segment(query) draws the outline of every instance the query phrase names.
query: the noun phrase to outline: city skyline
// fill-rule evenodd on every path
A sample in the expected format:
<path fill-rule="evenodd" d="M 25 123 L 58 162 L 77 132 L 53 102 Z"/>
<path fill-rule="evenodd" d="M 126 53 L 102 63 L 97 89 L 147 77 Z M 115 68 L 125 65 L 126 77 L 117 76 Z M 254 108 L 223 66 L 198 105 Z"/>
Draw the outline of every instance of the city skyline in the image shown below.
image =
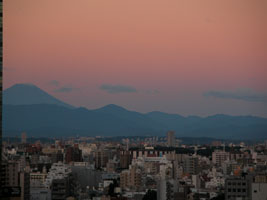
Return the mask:
<path fill-rule="evenodd" d="M 0 2 L 1 40 L 1 101 L 0 168 L 0 199 L 19 200 L 212 200 L 266 200 L 267 194 L 267 19 L 267 0 L 200 0 L 145 0 L 141 1 L 119 0 L 4 0 Z"/>

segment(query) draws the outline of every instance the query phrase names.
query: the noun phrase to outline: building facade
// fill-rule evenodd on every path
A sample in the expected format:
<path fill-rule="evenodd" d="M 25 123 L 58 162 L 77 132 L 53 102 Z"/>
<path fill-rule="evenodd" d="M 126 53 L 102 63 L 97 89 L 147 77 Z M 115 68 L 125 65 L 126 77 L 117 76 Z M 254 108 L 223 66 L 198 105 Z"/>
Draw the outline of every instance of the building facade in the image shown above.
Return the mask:
<path fill-rule="evenodd" d="M 226 179 L 225 184 L 225 200 L 234 200 L 238 198 L 241 200 L 246 200 L 251 199 L 251 181 L 249 177 L 248 176 L 244 176 L 240 177 L 241 176 L 236 177 L 234 176 Z"/>
<path fill-rule="evenodd" d="M 173 131 L 168 131 L 167 134 L 167 146 L 170 147 L 175 147 L 176 143 L 175 138 L 175 132 Z"/>
<path fill-rule="evenodd" d="M 222 165 L 223 162 L 227 160 L 229 160 L 229 152 L 221 151 L 217 150 L 213 152 L 212 155 L 212 161 L 213 163 L 218 165 Z"/>

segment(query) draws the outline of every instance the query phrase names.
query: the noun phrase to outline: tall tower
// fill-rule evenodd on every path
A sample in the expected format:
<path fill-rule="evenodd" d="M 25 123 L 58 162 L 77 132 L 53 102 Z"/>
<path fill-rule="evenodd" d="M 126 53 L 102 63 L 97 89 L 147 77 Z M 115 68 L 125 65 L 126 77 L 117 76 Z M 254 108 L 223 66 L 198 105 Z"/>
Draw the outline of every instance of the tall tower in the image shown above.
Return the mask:
<path fill-rule="evenodd" d="M 21 135 L 21 143 L 23 143 L 23 144 L 27 143 L 27 136 L 25 132 L 24 131 Z"/>
<path fill-rule="evenodd" d="M 175 139 L 175 132 L 173 131 L 168 131 L 167 134 L 167 146 L 170 147 L 175 147 L 176 142 Z"/>

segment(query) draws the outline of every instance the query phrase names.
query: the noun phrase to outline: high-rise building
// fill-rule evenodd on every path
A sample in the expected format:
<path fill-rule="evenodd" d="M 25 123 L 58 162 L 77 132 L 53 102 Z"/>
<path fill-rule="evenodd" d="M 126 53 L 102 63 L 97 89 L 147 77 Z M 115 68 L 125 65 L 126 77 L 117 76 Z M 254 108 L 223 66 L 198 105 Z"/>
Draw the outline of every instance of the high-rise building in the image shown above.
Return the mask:
<path fill-rule="evenodd" d="M 25 144 L 26 142 L 27 144 L 27 137 L 26 132 L 23 132 L 21 135 L 21 143 Z"/>
<path fill-rule="evenodd" d="M 175 138 L 175 132 L 173 131 L 168 131 L 167 134 L 167 146 L 170 147 L 175 147 L 176 143 Z"/>
<path fill-rule="evenodd" d="M 178 181 L 173 179 L 165 180 L 167 179 L 162 179 L 157 182 L 157 199 L 164 200 L 171 200 L 178 199 L 174 197 L 176 197 L 178 192 Z"/>
<path fill-rule="evenodd" d="M 217 150 L 213 152 L 212 155 L 212 161 L 213 163 L 218 165 L 221 166 L 223 162 L 229 159 L 229 152 L 221 151 Z"/>
<path fill-rule="evenodd" d="M 108 155 L 107 151 L 102 149 L 103 150 L 99 150 L 95 152 L 95 168 L 102 168 L 106 167 L 106 166 L 108 162 Z"/>
<path fill-rule="evenodd" d="M 18 196 L 16 199 L 30 200 L 30 178 L 29 173 L 23 172 L 22 171 L 20 172 L 19 166 L 19 162 L 13 161 L 4 161 L 6 162 L 2 162 L 1 171 L 1 184 L 0 182 L 1 187 L 5 187 L 7 189 L 5 190 L 20 191 L 15 193 L 17 193 L 20 195 L 20 199 Z M 13 192 L 9 192 L 9 197 L 11 197 L 13 196 Z"/>
<path fill-rule="evenodd" d="M 125 170 L 121 172 L 120 175 L 120 187 L 123 189 L 127 187 L 128 186 L 129 178 L 130 180 L 129 175 L 129 171 L 127 170 Z"/>
<path fill-rule="evenodd" d="M 131 165 L 132 158 L 132 154 L 131 156 L 130 151 L 121 151 L 120 154 L 120 168 L 124 168 L 123 169 L 129 168 L 130 163 Z"/>
<path fill-rule="evenodd" d="M 25 172 L 20 172 L 19 177 L 20 184 L 21 190 L 21 199 L 26 200 L 30 200 L 30 174 Z"/>
<path fill-rule="evenodd" d="M 136 188 L 136 189 L 140 187 L 141 185 L 142 177 L 140 169 L 139 170 L 136 166 L 132 166 L 129 170 L 125 170 L 121 172 L 120 177 L 120 186 L 122 189 L 129 188 Z"/>
<path fill-rule="evenodd" d="M 194 175 L 198 174 L 199 170 L 198 161 L 198 157 L 192 156 L 187 157 L 184 161 L 184 166 L 183 164 L 185 174 L 186 173 L 190 173 L 188 174 Z"/>
<path fill-rule="evenodd" d="M 1 174 L 1 186 L 18 186 L 19 184 L 19 166 L 18 162 L 14 161 L 7 161 L 2 163 Z"/>
<path fill-rule="evenodd" d="M 81 162 L 82 160 L 82 151 L 77 147 L 68 147 L 66 151 L 65 157 L 65 161 L 66 163 L 75 162 Z"/>

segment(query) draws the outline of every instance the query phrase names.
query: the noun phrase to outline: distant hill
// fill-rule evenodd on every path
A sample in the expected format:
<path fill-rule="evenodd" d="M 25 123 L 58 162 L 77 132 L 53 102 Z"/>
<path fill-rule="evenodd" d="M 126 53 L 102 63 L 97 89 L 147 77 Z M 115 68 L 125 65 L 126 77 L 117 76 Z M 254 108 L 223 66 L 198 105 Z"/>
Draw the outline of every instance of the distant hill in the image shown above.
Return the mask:
<path fill-rule="evenodd" d="M 44 104 L 50 104 L 62 106 L 69 108 L 73 108 L 74 107 L 57 99 L 46 92 L 42 90 L 36 86 L 31 84 L 16 84 L 11 87 L 3 91 L 3 104 L 16 105 L 23 105 Z"/>
<path fill-rule="evenodd" d="M 123 135 L 128 135 L 159 134 L 158 130 L 161 128 L 156 124 L 147 116 L 137 113 L 132 113 L 126 110 L 122 112 L 118 110 L 111 113 L 108 111 L 106 112 L 100 109 L 98 110 L 88 110 L 83 108 L 70 109 L 62 106 L 43 104 L 37 105 L 3 105 L 3 125 L 4 135 L 6 132 L 8 136 L 10 136 L 21 131 L 26 131 L 29 135 L 36 136 L 55 136 L 88 135 L 108 135 L 112 136 Z"/>
<path fill-rule="evenodd" d="M 74 136 L 78 135 L 83 136 L 94 136 L 98 135 L 109 136 L 134 136 L 163 135 L 169 130 L 174 130 L 177 137 L 209 137 L 221 139 L 258 139 L 267 139 L 267 119 L 265 118 L 250 116 L 241 116 L 215 115 L 207 117 L 202 117 L 194 116 L 184 117 L 180 115 L 160 112 L 151 112 L 145 114 L 128 110 L 124 108 L 113 104 L 105 106 L 101 108 L 93 110 L 89 110 L 85 108 L 75 108 L 58 100 L 35 86 L 28 86 L 25 88 L 33 87 L 36 100 L 26 101 L 23 97 L 21 102 L 10 97 L 10 92 L 4 91 L 5 104 L 3 107 L 3 136 L 13 136 L 20 135 L 21 131 L 26 131 L 29 136 L 42 137 L 48 136 L 51 137 Z M 21 92 L 16 93 L 13 89 L 13 96 L 26 95 Z M 41 101 L 42 98 L 38 98 L 38 94 L 50 97 Z M 9 97 L 5 97 L 8 93 Z M 19 91 L 17 86 L 16 91 Z"/>

